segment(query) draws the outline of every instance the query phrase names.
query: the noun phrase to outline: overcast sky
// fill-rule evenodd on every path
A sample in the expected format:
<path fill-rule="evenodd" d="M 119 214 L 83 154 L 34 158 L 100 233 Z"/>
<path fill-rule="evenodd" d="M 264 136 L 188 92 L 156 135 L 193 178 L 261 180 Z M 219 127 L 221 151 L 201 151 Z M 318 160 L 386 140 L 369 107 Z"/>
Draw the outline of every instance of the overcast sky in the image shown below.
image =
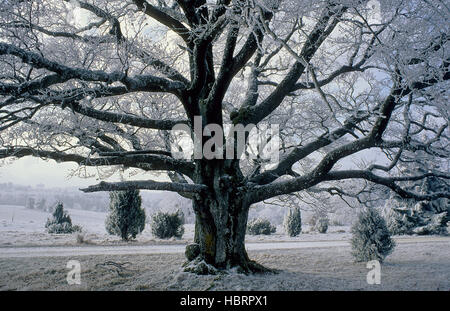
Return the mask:
<path fill-rule="evenodd" d="M 16 160 L 11 164 L 5 164 L 0 167 L 0 178 L 1 182 L 11 182 L 16 184 L 29 185 L 43 184 L 49 187 L 76 187 L 87 186 L 99 182 L 94 178 L 84 179 L 76 177 L 69 177 L 71 170 L 76 169 L 77 165 L 74 163 L 57 163 L 53 160 L 45 161 L 38 158 L 28 157 Z"/>

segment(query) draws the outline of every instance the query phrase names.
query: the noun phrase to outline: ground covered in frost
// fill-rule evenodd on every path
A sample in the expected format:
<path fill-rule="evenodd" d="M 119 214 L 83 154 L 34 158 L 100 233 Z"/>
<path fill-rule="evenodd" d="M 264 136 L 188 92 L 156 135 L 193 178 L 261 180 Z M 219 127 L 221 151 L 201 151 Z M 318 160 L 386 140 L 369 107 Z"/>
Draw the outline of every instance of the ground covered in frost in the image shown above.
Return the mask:
<path fill-rule="evenodd" d="M 180 271 L 185 259 L 183 254 L 121 255 L 105 255 L 58 257 L 14 258 L 0 258 L 0 290 L 180 290 L 184 291 L 201 290 L 351 290 L 450 290 L 450 239 L 423 241 L 410 240 L 400 244 L 382 265 L 381 285 L 368 285 L 366 279 L 368 271 L 364 263 L 353 263 L 349 246 L 276 250 L 262 250 L 249 252 L 251 258 L 268 267 L 280 270 L 277 274 L 255 275 L 248 276 L 234 273 L 226 275 L 200 276 Z M 58 235 L 45 233 L 44 224 L 51 214 L 16 206 L 0 206 L 0 247 L 75 245 L 80 243 L 98 245 L 115 245 L 128 244 L 118 238 L 106 234 L 104 226 L 105 213 L 68 209 L 74 223 L 83 226 L 82 239 L 81 243 L 78 234 Z M 287 237 L 281 228 L 277 228 L 276 234 L 269 236 L 247 236 L 247 242 L 307 241 L 344 241 L 350 238 L 349 227 L 342 226 L 331 227 L 328 234 L 308 233 L 308 227 L 304 226 L 303 234 L 294 238 Z M 185 225 L 185 235 L 179 240 L 161 240 L 152 236 L 149 224 L 144 231 L 132 245 L 141 244 L 179 244 L 188 243 L 193 240 L 193 225 Z M 66 279 L 68 271 L 67 262 L 74 259 L 81 263 L 81 285 L 68 285 Z M 113 264 L 125 264 L 126 269 L 120 270 Z"/>
<path fill-rule="evenodd" d="M 202 276 L 181 272 L 180 268 L 184 260 L 183 254 L 170 254 L 111 256 L 91 256 L 47 258 L 16 258 L 0 259 L 0 290 L 180 290 L 184 291 L 199 290 L 280 290 L 284 291 L 317 290 L 450 290 L 450 242 L 441 242 L 417 243 L 400 244 L 381 266 L 381 285 L 368 285 L 366 281 L 368 270 L 364 263 L 353 263 L 349 247 L 315 248 L 292 250 L 260 251 L 250 252 L 251 258 L 271 268 L 282 269 L 279 273 L 271 275 L 247 275 L 238 274 Z M 79 260 L 81 264 L 81 285 L 68 285 L 66 279 L 69 269 L 66 268 L 67 262 L 73 259 Z M 126 270 L 119 271 L 112 265 L 103 265 L 108 262 L 127 263 Z"/>

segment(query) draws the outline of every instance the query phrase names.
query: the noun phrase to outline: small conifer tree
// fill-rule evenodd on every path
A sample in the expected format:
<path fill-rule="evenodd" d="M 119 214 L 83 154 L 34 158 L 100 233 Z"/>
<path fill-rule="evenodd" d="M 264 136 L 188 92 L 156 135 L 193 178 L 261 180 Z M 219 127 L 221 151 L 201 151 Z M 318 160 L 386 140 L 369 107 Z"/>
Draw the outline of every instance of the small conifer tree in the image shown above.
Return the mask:
<path fill-rule="evenodd" d="M 289 208 L 288 212 L 285 217 L 284 222 L 284 227 L 287 234 L 291 237 L 293 237 L 298 235 L 302 232 L 301 213 L 300 208 L 296 206 L 296 207 Z"/>
<path fill-rule="evenodd" d="M 62 202 L 58 202 L 55 208 L 51 218 L 47 220 L 45 227 L 48 233 L 55 233 L 59 234 L 68 233 L 72 233 L 77 231 L 81 231 L 81 227 L 72 225 L 71 219 L 68 213 L 64 210 Z"/>
<path fill-rule="evenodd" d="M 107 232 L 110 234 L 120 236 L 124 241 L 128 241 L 131 238 L 136 238 L 136 236 L 144 230 L 146 217 L 144 209 L 140 207 L 142 202 L 139 190 L 130 189 L 132 190 L 118 191 L 114 191 L 110 192 L 110 213 L 106 219 L 105 223 Z"/>
<path fill-rule="evenodd" d="M 388 228 L 384 219 L 376 209 L 372 208 L 365 208 L 359 215 L 351 230 L 352 234 L 351 244 L 352 248 L 352 254 L 357 262 L 376 260 L 382 262 L 393 250 L 395 246 L 395 242 L 391 238 Z"/>

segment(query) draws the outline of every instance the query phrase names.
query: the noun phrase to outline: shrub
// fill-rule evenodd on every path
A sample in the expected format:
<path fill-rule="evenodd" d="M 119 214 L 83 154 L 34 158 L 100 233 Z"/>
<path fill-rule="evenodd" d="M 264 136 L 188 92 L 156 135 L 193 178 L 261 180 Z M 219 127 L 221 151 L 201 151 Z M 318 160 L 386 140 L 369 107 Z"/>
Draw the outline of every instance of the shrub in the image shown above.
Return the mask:
<path fill-rule="evenodd" d="M 45 227 L 48 233 L 52 233 L 61 234 L 77 232 L 83 229 L 79 226 L 73 226 L 71 219 L 68 213 L 64 210 L 63 205 L 60 201 L 56 206 L 51 218 L 47 220 Z"/>
<path fill-rule="evenodd" d="M 320 210 L 316 210 L 311 218 L 310 217 L 309 223 L 311 230 L 316 231 L 320 233 L 326 233 L 328 229 L 329 223 L 330 222 L 326 212 Z"/>
<path fill-rule="evenodd" d="M 157 237 L 163 239 L 174 237 L 181 238 L 184 233 L 184 214 L 179 208 L 176 212 L 172 213 L 165 213 L 160 211 L 153 215 L 151 225 L 152 234 Z"/>
<path fill-rule="evenodd" d="M 314 229 L 314 230 L 319 232 L 320 233 L 326 233 L 328 228 L 329 220 L 326 216 L 319 217 L 315 224 Z"/>
<path fill-rule="evenodd" d="M 256 218 L 248 222 L 247 229 L 247 233 L 253 235 L 269 235 L 276 232 L 276 227 L 272 225 L 271 224 L 269 220 L 261 218 Z"/>
<path fill-rule="evenodd" d="M 79 244 L 91 244 L 92 242 L 86 238 L 85 234 L 80 232 L 76 236 L 76 243 Z"/>
<path fill-rule="evenodd" d="M 145 212 L 141 205 L 142 200 L 138 190 L 131 189 L 133 190 L 119 191 L 114 191 L 110 192 L 110 213 L 106 219 L 105 223 L 106 229 L 109 234 L 120 236 L 123 240 L 127 241 L 131 238 L 137 238 L 135 237 L 145 229 Z"/>
<path fill-rule="evenodd" d="M 189 262 L 190 261 L 191 261 L 198 257 L 201 251 L 200 246 L 200 245 L 196 243 L 192 243 L 192 244 L 187 245 L 185 251 L 185 255 Z"/>
<path fill-rule="evenodd" d="M 288 212 L 285 217 L 284 222 L 284 227 L 287 234 L 291 237 L 297 236 L 301 233 L 302 229 L 301 216 L 301 212 L 299 207 L 292 207 L 294 208 L 289 208 Z"/>
<path fill-rule="evenodd" d="M 72 225 L 72 232 L 80 232 L 82 231 L 82 227 L 78 225 Z"/>
<path fill-rule="evenodd" d="M 391 237 L 385 221 L 384 219 L 376 209 L 372 208 L 365 208 L 358 216 L 358 218 L 351 230 L 352 234 L 351 244 L 352 248 L 352 254 L 356 262 L 376 260 L 381 262 L 393 251 L 395 244 Z"/>

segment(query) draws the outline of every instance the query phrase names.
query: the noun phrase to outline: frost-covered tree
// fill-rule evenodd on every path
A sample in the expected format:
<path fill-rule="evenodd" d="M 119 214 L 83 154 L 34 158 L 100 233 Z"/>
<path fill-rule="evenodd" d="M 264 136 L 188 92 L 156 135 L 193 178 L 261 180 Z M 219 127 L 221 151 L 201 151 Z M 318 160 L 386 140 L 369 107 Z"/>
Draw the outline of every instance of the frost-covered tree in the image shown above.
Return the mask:
<path fill-rule="evenodd" d="M 276 232 L 276 227 L 272 225 L 268 219 L 262 218 L 254 218 L 248 222 L 247 229 L 247 233 L 251 235 L 269 235 Z"/>
<path fill-rule="evenodd" d="M 200 246 L 199 259 L 219 269 L 241 267 L 244 272 L 266 270 L 248 257 L 244 243 L 249 208 L 253 204 L 285 195 L 313 190 L 357 198 L 363 191 L 349 188 L 345 180 L 357 179 L 387 187 L 406 199 L 429 200 L 450 196 L 448 191 L 421 193 L 404 188 L 406 182 L 431 177 L 448 180 L 448 171 L 433 170 L 429 172 L 404 174 L 396 169 L 405 152 L 423 151 L 434 158 L 448 159 L 449 23 L 449 6 L 441 0 L 380 0 L 381 10 L 376 10 L 365 0 L 298 1 L 294 0 L 107 0 L 3 0 L 0 9 L 0 158 L 32 156 L 80 164 L 80 175 L 100 172 L 100 178 L 122 168 L 143 176 L 140 180 L 98 184 L 87 188 L 85 192 L 142 189 L 173 191 L 191 199 L 196 216 L 195 242 Z M 156 180 L 147 173 L 162 173 L 169 181 Z M 222 133 L 225 124 L 236 125 L 234 131 Z M 247 135 L 253 124 L 262 135 Z M 175 124 L 184 131 L 171 131 Z"/>
<path fill-rule="evenodd" d="M 424 175 L 431 172 L 438 171 L 450 171 L 450 163 L 448 159 L 443 160 L 435 159 L 427 153 L 422 151 L 415 152 L 417 153 L 406 152 L 404 157 L 400 161 L 399 165 L 399 170 L 405 174 L 418 173 Z M 450 192 L 450 185 L 448 180 L 436 177 L 432 174 L 429 176 L 423 179 L 413 180 L 409 181 L 406 186 L 410 190 L 416 191 L 423 194 L 441 192 Z M 430 212 L 439 213 L 446 212 L 450 213 L 450 203 L 448 198 L 443 197 L 428 201 L 425 208 Z M 407 200 L 403 200 L 404 207 L 412 208 L 418 201 L 413 198 Z"/>
<path fill-rule="evenodd" d="M 419 202 L 413 198 L 402 198 L 393 193 L 390 198 L 386 203 L 386 218 L 389 230 L 394 234 L 447 234 L 447 224 L 450 219 L 450 204 L 448 198 L 443 197 Z M 449 170 L 448 162 L 434 160 L 427 154 L 423 152 L 417 152 L 417 154 L 412 154 L 408 152 L 399 165 L 399 169 L 405 173 L 416 172 L 424 174 L 438 170 L 447 171 Z M 437 192 L 448 192 L 450 188 L 447 180 L 438 178 L 432 175 L 422 179 L 409 181 L 406 185 L 407 189 L 423 194 Z"/>
<path fill-rule="evenodd" d="M 394 206 L 390 206 L 385 210 L 385 216 L 387 227 L 389 231 L 392 235 L 399 235 L 412 234 L 414 228 L 416 224 L 414 219 L 411 214 L 411 211 L 407 209 L 399 209 Z M 394 199 L 390 199 L 388 203 L 390 205 L 394 202 L 398 201 Z"/>
<path fill-rule="evenodd" d="M 317 220 L 314 227 L 314 230 L 318 231 L 320 233 L 326 233 L 328 229 L 329 221 L 328 217 L 324 216 L 320 216 Z"/>
<path fill-rule="evenodd" d="M 146 218 L 144 209 L 140 207 L 142 202 L 139 190 L 126 190 L 124 191 L 114 191 L 110 192 L 110 204 L 109 206 L 110 212 L 105 221 L 106 230 L 110 234 L 120 236 L 123 240 L 127 241 L 131 238 L 137 238 L 135 237 L 145 229 L 145 220 Z"/>
<path fill-rule="evenodd" d="M 53 213 L 51 218 L 48 218 L 45 227 L 48 233 L 54 233 L 58 234 L 71 233 L 81 231 L 81 227 L 77 225 L 73 225 L 69 214 L 65 211 L 61 202 L 58 202 Z"/>
<path fill-rule="evenodd" d="M 283 223 L 285 231 L 288 235 L 292 237 L 296 236 L 300 234 L 302 230 L 301 213 L 301 211 L 299 207 L 291 207 L 286 215 Z"/>
<path fill-rule="evenodd" d="M 160 211 L 152 216 L 151 226 L 152 234 L 156 237 L 163 239 L 174 237 L 181 238 L 184 233 L 184 221 L 185 221 L 183 212 L 179 209 L 173 213 Z"/>
<path fill-rule="evenodd" d="M 351 253 L 357 262 L 376 260 L 381 262 L 384 261 L 385 257 L 392 253 L 395 246 L 395 243 L 391 237 L 384 218 L 383 218 L 378 210 L 373 208 L 365 208 L 358 216 L 357 220 L 353 225 L 351 230 L 352 234 L 351 245 L 352 249 Z"/>
<path fill-rule="evenodd" d="M 437 211 L 435 206 L 440 207 L 439 203 L 426 201 L 418 202 L 411 200 L 404 200 L 395 196 L 386 203 L 387 207 L 385 209 L 385 217 L 389 231 L 393 234 L 399 235 L 408 234 L 431 235 L 429 234 L 448 235 L 448 211 Z"/>

